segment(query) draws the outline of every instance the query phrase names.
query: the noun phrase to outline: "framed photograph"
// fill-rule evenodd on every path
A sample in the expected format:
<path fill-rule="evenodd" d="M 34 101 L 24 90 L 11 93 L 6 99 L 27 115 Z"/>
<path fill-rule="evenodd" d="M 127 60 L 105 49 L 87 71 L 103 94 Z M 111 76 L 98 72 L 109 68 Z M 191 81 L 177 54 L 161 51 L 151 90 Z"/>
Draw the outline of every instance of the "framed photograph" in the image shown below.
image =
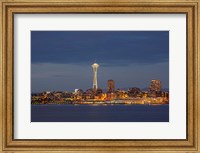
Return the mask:
<path fill-rule="evenodd" d="M 169 31 L 31 31 L 31 122 L 169 122 L 169 87 L 168 83 L 169 79 Z"/>
<path fill-rule="evenodd" d="M 199 11 L 200 0 L 144 1 L 92 1 L 36 0 L 32 1 L 24 0 L 7 0 L 1 2 L 1 17 L 2 21 L 0 30 L 1 36 L 1 61 L 0 65 L 1 73 L 1 100 L 0 104 L 1 118 L 0 130 L 2 143 L 0 148 L 2 152 L 116 152 L 200 152 L 199 137 L 200 116 L 199 99 L 199 66 L 200 62 L 199 52 Z"/>

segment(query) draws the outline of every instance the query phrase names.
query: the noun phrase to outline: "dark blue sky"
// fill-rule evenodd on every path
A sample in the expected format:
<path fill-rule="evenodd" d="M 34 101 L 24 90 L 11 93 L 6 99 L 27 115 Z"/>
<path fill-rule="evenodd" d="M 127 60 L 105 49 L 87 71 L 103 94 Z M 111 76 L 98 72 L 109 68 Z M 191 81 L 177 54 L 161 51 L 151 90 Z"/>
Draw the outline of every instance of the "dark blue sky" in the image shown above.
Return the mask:
<path fill-rule="evenodd" d="M 157 79 L 161 80 L 163 88 L 168 88 L 169 84 L 169 31 L 31 31 L 31 82 L 32 92 L 37 92 L 45 90 L 55 91 L 56 90 L 65 90 L 72 91 L 77 88 L 87 89 L 92 87 L 92 82 L 93 76 L 91 65 L 96 61 L 100 66 L 98 72 L 98 86 L 101 88 L 106 88 L 107 80 L 112 78 L 115 82 L 116 88 L 137 87 L 143 88 L 147 87 L 152 79 Z"/>

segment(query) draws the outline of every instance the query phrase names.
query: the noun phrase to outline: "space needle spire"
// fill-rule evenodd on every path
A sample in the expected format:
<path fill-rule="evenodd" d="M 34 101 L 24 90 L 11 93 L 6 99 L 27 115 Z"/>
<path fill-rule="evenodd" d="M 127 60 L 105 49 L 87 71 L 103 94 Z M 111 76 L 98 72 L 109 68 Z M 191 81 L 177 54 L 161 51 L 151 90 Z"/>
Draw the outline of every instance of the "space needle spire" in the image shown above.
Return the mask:
<path fill-rule="evenodd" d="M 96 90 L 98 89 L 97 80 L 97 70 L 99 66 L 100 65 L 95 62 L 96 63 L 92 64 L 93 71 L 94 75 L 93 82 L 93 89 Z"/>

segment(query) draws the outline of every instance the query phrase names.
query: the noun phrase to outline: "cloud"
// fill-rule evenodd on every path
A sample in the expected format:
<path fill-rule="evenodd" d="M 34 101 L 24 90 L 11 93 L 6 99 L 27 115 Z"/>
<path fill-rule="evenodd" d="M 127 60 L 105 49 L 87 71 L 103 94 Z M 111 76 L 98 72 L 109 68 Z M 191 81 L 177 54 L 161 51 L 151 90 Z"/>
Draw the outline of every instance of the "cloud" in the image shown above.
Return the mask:
<path fill-rule="evenodd" d="M 143 32 L 139 31 L 98 31 L 78 31 L 53 32 L 33 31 L 31 34 L 31 57 L 32 63 L 51 63 L 70 64 L 87 65 L 91 63 L 95 60 L 105 65 L 110 66 L 126 66 L 130 64 L 151 64 L 163 62 L 167 61 L 169 57 L 169 35 L 168 31 L 147 31 Z"/>

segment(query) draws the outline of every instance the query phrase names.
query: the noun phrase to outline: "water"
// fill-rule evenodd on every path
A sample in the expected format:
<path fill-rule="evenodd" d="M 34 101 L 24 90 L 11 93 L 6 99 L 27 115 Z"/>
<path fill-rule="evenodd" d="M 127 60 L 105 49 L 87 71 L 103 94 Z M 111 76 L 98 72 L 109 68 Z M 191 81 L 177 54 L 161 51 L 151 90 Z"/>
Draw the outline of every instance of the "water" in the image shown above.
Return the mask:
<path fill-rule="evenodd" d="M 32 105 L 31 108 L 31 122 L 169 122 L 169 105 L 109 105 L 105 106 L 85 105 Z"/>

